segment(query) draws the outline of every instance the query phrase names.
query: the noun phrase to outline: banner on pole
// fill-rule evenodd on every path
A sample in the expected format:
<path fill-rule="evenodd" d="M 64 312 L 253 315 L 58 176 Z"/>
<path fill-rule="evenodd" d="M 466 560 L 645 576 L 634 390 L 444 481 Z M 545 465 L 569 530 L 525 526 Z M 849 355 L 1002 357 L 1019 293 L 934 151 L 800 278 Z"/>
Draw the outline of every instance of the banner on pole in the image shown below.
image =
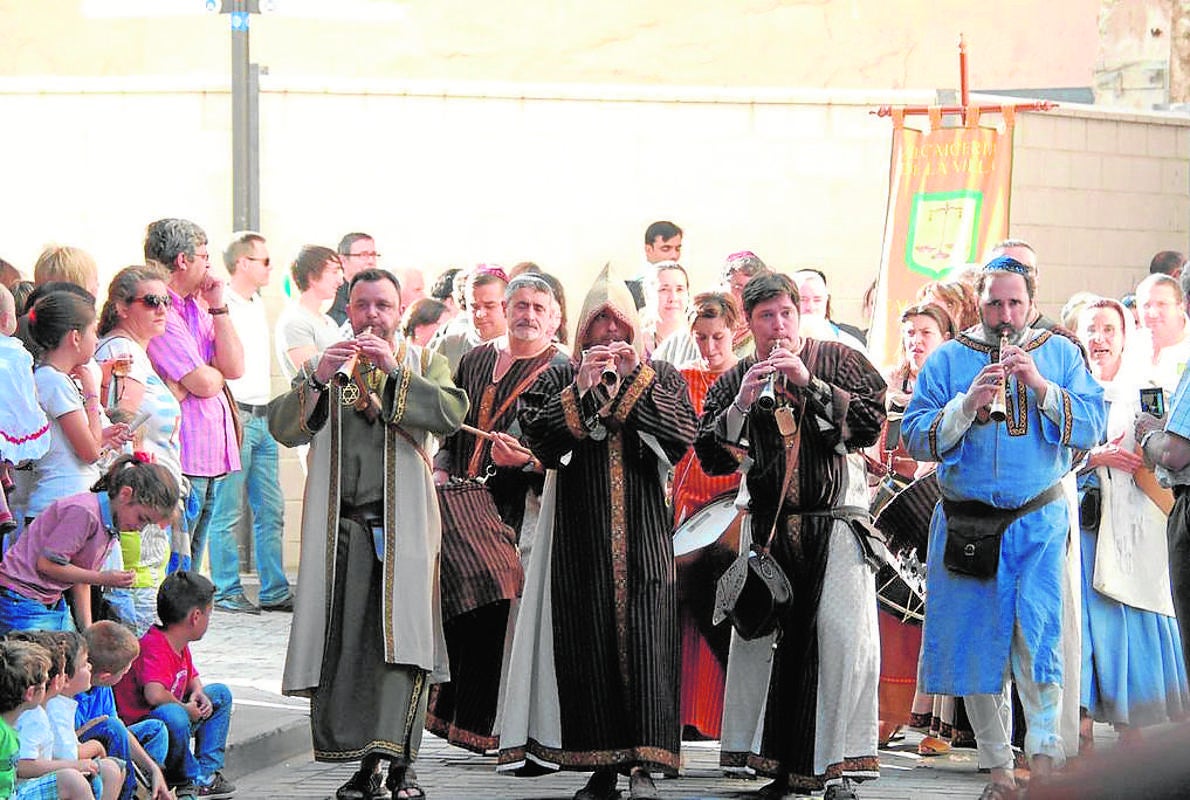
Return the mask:
<path fill-rule="evenodd" d="M 1014 109 L 1004 108 L 1000 127 L 981 127 L 977 107 L 970 108 L 965 126 L 942 128 L 940 110 L 931 108 L 929 131 L 906 127 L 904 111 L 893 109 L 893 134 L 888 203 L 876 305 L 868 347 L 873 360 L 889 366 L 899 359 L 899 317 L 902 310 L 913 302 L 918 291 L 926 282 L 945 279 L 968 264 L 978 262 L 990 244 L 1007 237 L 1011 180 Z"/>

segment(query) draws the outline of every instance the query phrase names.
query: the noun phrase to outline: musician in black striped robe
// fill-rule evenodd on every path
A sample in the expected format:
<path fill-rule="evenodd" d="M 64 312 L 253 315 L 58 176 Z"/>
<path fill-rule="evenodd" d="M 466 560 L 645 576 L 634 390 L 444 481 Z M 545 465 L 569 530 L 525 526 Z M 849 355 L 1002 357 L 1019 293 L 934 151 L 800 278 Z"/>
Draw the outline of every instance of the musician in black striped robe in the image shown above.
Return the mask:
<path fill-rule="evenodd" d="M 463 354 L 454 377 L 455 385 L 467 392 L 470 403 L 465 425 L 491 435 L 485 439 L 463 428 L 447 438 L 435 458 L 435 481 L 482 479 L 507 529 L 505 536 L 489 529 L 474 531 L 444 524 L 441 561 L 441 586 L 444 629 L 452 679 L 433 688 L 426 720 L 427 729 L 454 744 L 482 754 L 497 747 L 495 731 L 498 695 L 512 601 L 519 597 L 523 576 L 516 537 L 521 528 L 528 490 L 540 491 L 543 480 L 541 464 L 519 445 L 518 398 L 551 363 L 566 363 L 569 359 L 552 341 L 555 299 L 551 285 L 537 275 L 519 275 L 505 289 L 504 309 L 509 332 Z"/>
<path fill-rule="evenodd" d="M 744 468 L 750 503 L 752 540 L 765 541 L 772 530 L 771 552 L 791 581 L 794 597 L 773 656 L 766 706 L 758 723 L 763 731 L 758 751 L 720 754 L 725 767 L 747 767 L 777 779 L 763 791 L 766 797 L 780 798 L 827 786 L 827 799 L 854 797 L 851 781 L 878 777 L 876 746 L 879 655 L 874 580 L 850 526 L 829 513 L 843 505 L 849 479 L 846 452 L 874 444 L 884 422 L 885 381 L 862 353 L 841 343 L 799 338 L 798 292 L 787 276 L 774 273 L 756 276 L 743 288 L 744 306 L 761 360 L 751 355 L 718 379 L 707 394 L 694 447 L 707 474 L 726 474 Z M 774 412 L 762 410 L 753 404 L 774 371 L 784 376 L 773 381 L 777 407 L 788 406 L 800 425 L 797 463 L 782 499 L 787 459 Z"/>
<path fill-rule="evenodd" d="M 679 657 L 670 515 L 664 499 L 665 473 L 688 449 L 697 424 L 684 379 L 670 364 L 641 361 L 635 307 L 621 280 L 609 279 L 606 268 L 585 300 L 577 328 L 575 361 L 548 369 L 522 398 L 520 420 L 527 444 L 555 477 L 547 478 L 540 525 L 534 542 L 504 696 L 499 769 L 522 774 L 561 769 L 596 771 L 576 797 L 582 800 L 607 800 L 614 796 L 618 772 L 631 772 L 629 798 L 656 797 L 649 771 L 675 775 L 679 765 L 678 679 Z"/>

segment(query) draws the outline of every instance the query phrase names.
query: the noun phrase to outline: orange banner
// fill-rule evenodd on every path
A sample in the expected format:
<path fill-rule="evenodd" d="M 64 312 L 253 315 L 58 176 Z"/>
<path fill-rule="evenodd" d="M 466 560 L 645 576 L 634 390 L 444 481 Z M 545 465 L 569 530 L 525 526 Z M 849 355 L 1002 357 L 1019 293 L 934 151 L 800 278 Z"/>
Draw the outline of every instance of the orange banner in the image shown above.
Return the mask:
<path fill-rule="evenodd" d="M 870 357 L 880 366 L 898 363 L 900 342 L 899 317 L 902 310 L 913 302 L 919 289 L 929 281 L 946 279 L 951 273 L 980 260 L 988 247 L 1007 236 L 1010 201 L 1014 115 L 1009 107 L 999 128 L 980 126 L 977 108 L 969 112 L 965 127 L 941 128 L 941 114 L 930 113 L 931 130 L 923 131 L 904 126 L 904 112 L 892 111 L 894 125 L 890 174 L 890 188 L 876 305 L 869 342 Z"/>

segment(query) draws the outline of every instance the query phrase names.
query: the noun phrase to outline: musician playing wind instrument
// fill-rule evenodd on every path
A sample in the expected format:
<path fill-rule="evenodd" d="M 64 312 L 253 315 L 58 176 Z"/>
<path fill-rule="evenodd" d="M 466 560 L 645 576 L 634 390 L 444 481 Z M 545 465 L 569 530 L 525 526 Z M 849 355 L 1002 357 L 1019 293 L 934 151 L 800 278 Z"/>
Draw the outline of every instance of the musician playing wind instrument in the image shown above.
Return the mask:
<path fill-rule="evenodd" d="M 763 726 L 758 750 L 727 751 L 728 720 L 737 715 L 729 688 L 725 709 L 723 766 L 747 766 L 776 779 L 759 792 L 767 800 L 802 794 L 826 786 L 826 800 L 855 798 L 852 781 L 877 778 L 877 688 L 879 665 L 874 577 L 843 507 L 849 478 L 847 452 L 874 444 L 885 419 L 885 381 L 862 353 L 844 344 L 799 337 L 799 292 L 787 275 L 766 272 L 750 279 L 743 289 L 743 305 L 758 355 L 745 358 L 716 381 L 707 394 L 694 449 L 709 475 L 743 471 L 750 498 L 752 540 L 765 541 L 772 531 L 771 554 L 784 569 L 793 587 L 793 600 L 773 655 L 768 687 L 767 705 L 752 724 Z M 737 650 L 733 644 L 728 682 L 736 662 Z M 796 440 L 789 432 L 789 420 L 799 426 Z"/>
<path fill-rule="evenodd" d="M 668 363 L 642 361 L 635 305 L 626 286 L 605 268 L 584 300 L 576 331 L 574 360 L 547 369 L 521 398 L 520 423 L 533 455 L 554 473 L 547 481 L 516 628 L 502 706 L 499 770 L 530 774 L 559 769 L 595 771 L 575 796 L 579 800 L 613 800 L 619 773 L 630 773 L 628 799 L 659 798 L 649 772 L 676 775 L 679 764 L 678 659 L 671 518 L 664 499 L 665 472 L 688 450 L 697 423 L 682 375 Z"/>
<path fill-rule="evenodd" d="M 1071 470 L 1073 450 L 1095 447 L 1103 436 L 1106 417 L 1102 389 L 1092 378 L 1077 346 L 1065 337 L 1027 327 L 1036 285 L 1025 264 L 1003 255 L 987 262 L 978 280 L 981 323 L 940 346 L 923 365 L 902 424 L 902 436 L 912 457 L 935 462 L 943 499 L 932 516 L 927 564 L 927 609 L 923 638 L 921 674 L 926 692 L 963 695 L 978 745 L 980 765 L 993 773 L 983 795 L 990 800 L 1012 796 L 1015 786 L 1005 687 L 1011 670 L 1023 703 L 1028 727 L 1025 744 L 1034 775 L 1045 775 L 1065 759 L 1058 723 L 1063 673 L 1060 640 L 1062 624 L 1062 581 L 1069 525 L 1068 506 L 1058 481 Z M 994 422 L 991 406 L 1003 397 L 1005 421 Z"/>
<path fill-rule="evenodd" d="M 335 762 L 362 760 L 360 770 L 335 792 L 337 800 L 365 800 L 382 795 L 418 797 L 412 764 L 420 744 L 429 686 L 448 677 L 438 594 L 440 517 L 426 452 L 432 437 L 457 430 L 467 410 L 467 395 L 452 384 L 446 359 L 403 341 L 398 332 L 401 304 L 399 282 L 387 271 L 368 268 L 351 279 L 347 313 L 355 338 L 332 345 L 305 364 L 294 380 L 292 389 L 269 403 L 269 427 L 276 440 L 288 446 L 312 444 L 302 519 L 300 582 L 282 685 L 284 693 L 310 697 L 313 746 L 316 760 Z M 382 759 L 390 762 L 387 781 L 378 772 Z"/>
<path fill-rule="evenodd" d="M 481 753 L 497 748 L 497 740 L 493 732 L 511 602 L 519 596 L 523 578 L 516 537 L 521 528 L 528 490 L 540 493 L 544 477 L 542 465 L 519 441 L 518 398 L 551 363 L 566 363 L 568 358 L 552 340 L 557 306 L 551 285 L 538 275 L 526 274 L 513 278 L 504 291 L 503 310 L 508 332 L 463 354 L 453 380 L 467 394 L 471 404 L 463 428 L 447 438 L 435 461 L 435 481 L 483 479 L 502 520 L 510 528 L 505 533 L 447 525 L 443 532 L 441 575 L 444 627 L 451 668 L 451 681 L 436 688 L 427 716 L 427 729 L 457 745 Z"/>

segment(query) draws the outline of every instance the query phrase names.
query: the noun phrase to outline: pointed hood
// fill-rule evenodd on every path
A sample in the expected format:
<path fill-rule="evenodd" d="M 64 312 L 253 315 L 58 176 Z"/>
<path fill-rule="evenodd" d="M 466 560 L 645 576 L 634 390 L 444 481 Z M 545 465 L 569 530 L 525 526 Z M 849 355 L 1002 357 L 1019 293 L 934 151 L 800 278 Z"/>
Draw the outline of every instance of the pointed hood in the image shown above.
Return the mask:
<path fill-rule="evenodd" d="M 605 264 L 586 295 L 577 322 L 575 342 L 575 354 L 579 354 L 588 345 L 587 332 L 592 322 L 600 312 L 606 309 L 616 316 L 629 332 L 628 340 L 643 358 L 643 345 L 639 320 L 632 294 L 622 279 L 612 271 L 610 264 Z"/>

